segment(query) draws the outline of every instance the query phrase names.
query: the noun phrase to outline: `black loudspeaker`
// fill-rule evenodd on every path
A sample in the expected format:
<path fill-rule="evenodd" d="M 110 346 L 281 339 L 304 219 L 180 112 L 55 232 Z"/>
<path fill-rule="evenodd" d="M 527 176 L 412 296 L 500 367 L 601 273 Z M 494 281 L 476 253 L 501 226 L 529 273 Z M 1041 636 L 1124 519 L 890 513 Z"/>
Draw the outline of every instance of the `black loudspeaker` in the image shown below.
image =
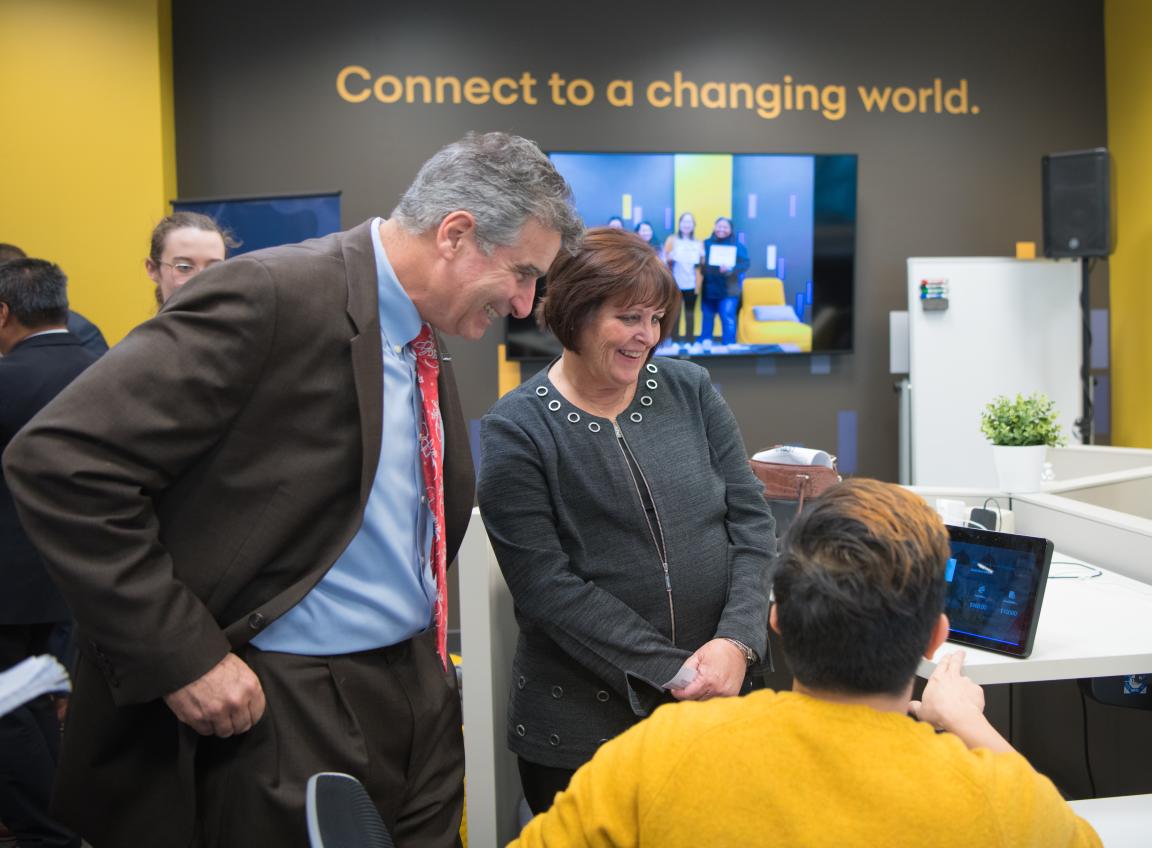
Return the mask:
<path fill-rule="evenodd" d="M 1109 156 L 1105 148 L 1049 154 L 1042 158 L 1043 190 L 1043 239 L 1044 255 L 1052 258 L 1075 257 L 1107 257 L 1112 251 L 1110 217 Z"/>

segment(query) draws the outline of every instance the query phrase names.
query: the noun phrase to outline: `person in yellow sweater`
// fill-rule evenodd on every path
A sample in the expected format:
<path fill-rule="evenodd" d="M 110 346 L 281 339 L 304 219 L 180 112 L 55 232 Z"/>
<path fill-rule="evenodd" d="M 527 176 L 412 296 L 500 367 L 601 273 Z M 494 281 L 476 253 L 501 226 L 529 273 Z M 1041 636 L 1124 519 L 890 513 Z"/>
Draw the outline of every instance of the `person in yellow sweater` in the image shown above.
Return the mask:
<path fill-rule="evenodd" d="M 1036 772 L 985 719 L 982 689 L 962 675 L 962 651 L 940 662 L 918 702 L 909 700 L 919 657 L 932 655 L 949 633 L 943 606 L 948 539 L 940 519 L 921 498 L 895 485 L 855 478 L 830 490 L 790 527 L 776 576 L 770 621 L 794 673 L 793 692 L 760 691 L 744 697 L 669 705 L 599 749 L 547 812 L 529 822 L 513 846 L 661 846 L 868 846 L 931 845 L 935 848 L 986 846 L 1100 846 L 1100 839 L 1088 823 L 1077 817 L 1047 778 Z"/>

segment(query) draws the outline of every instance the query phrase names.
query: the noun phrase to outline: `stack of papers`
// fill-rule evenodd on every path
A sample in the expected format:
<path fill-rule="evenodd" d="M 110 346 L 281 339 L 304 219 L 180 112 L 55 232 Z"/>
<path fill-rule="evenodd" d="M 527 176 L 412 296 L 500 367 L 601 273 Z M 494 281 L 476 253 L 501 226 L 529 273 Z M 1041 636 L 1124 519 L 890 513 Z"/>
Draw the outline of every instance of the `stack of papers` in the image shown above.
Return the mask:
<path fill-rule="evenodd" d="M 752 458 L 757 461 L 794 465 L 820 466 L 830 468 L 835 468 L 835 458 L 825 451 L 788 445 L 783 445 L 757 452 Z"/>
<path fill-rule="evenodd" d="M 56 658 L 50 655 L 41 655 L 28 658 L 0 674 L 0 716 L 5 715 L 26 703 L 46 693 L 71 692 L 71 686 L 68 673 Z"/>

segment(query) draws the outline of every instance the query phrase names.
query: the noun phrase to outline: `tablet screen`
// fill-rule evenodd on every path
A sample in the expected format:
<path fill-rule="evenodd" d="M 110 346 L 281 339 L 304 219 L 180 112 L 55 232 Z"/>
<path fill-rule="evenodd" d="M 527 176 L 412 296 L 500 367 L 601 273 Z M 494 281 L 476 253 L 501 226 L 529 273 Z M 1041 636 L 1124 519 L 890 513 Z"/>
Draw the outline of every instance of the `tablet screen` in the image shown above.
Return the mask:
<path fill-rule="evenodd" d="M 1046 539 L 958 527 L 949 525 L 951 554 L 946 567 L 947 590 L 945 610 L 950 622 L 949 640 L 1019 657 L 1026 657 L 1031 653 L 1052 554 L 1052 542 Z"/>

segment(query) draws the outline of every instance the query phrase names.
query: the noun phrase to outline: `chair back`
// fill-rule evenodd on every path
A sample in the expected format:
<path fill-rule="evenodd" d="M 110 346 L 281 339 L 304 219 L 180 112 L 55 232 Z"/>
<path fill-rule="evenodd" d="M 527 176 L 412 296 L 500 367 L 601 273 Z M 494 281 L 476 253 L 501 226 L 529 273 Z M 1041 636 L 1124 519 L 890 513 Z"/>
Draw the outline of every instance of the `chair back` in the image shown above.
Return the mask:
<path fill-rule="evenodd" d="M 306 787 L 306 813 L 310 848 L 394 848 L 394 842 L 375 805 L 359 780 L 349 774 L 326 772 L 311 775 Z"/>
<path fill-rule="evenodd" d="M 749 277 L 744 280 L 742 292 L 744 305 L 786 305 L 783 284 L 780 279 L 773 277 Z"/>

